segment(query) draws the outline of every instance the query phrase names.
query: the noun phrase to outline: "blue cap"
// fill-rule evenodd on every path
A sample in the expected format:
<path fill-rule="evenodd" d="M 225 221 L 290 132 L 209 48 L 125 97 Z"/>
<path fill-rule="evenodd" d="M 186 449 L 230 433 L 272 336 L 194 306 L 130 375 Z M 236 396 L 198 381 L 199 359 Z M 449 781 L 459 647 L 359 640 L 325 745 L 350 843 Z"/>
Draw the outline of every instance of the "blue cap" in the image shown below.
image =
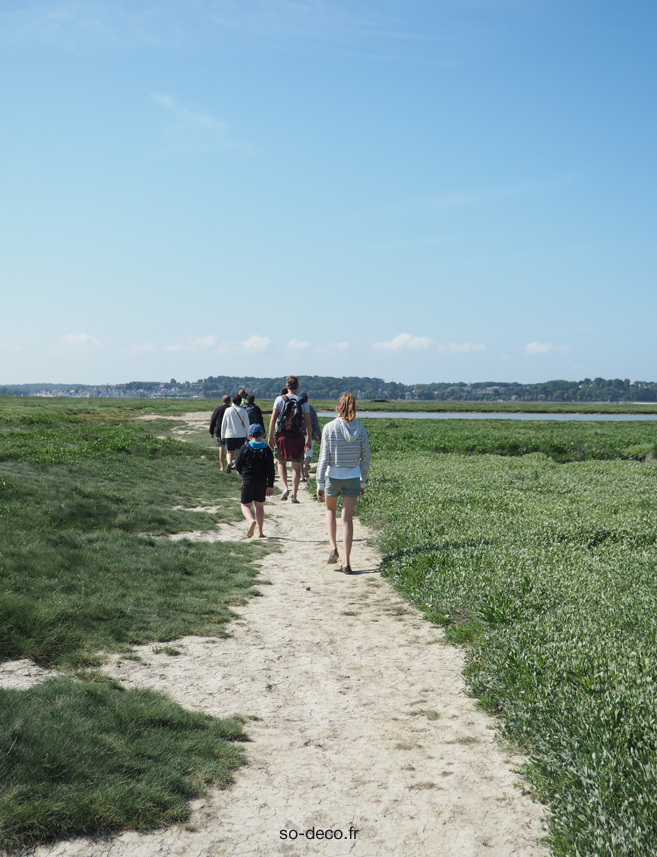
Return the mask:
<path fill-rule="evenodd" d="M 259 424 L 251 424 L 248 429 L 249 436 L 256 437 L 254 436 L 264 435 L 264 428 Z"/>

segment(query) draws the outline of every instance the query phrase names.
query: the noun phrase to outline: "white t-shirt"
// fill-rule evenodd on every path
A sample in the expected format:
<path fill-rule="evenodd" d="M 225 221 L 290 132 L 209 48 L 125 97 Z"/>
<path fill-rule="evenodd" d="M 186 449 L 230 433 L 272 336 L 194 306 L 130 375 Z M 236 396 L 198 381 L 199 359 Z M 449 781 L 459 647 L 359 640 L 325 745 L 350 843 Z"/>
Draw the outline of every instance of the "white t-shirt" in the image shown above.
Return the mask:
<path fill-rule="evenodd" d="M 328 465 L 326 472 L 329 477 L 335 479 L 350 479 L 361 478 L 361 474 L 360 463 L 353 468 L 341 467 L 334 465 Z"/>
<path fill-rule="evenodd" d="M 274 408 L 280 416 L 284 407 L 285 401 L 283 396 L 278 396 L 275 400 L 274 404 Z M 310 407 L 307 401 L 302 406 L 302 413 L 306 414 L 310 414 Z M 287 398 L 291 400 L 297 400 L 299 397 L 295 394 L 288 393 Z"/>

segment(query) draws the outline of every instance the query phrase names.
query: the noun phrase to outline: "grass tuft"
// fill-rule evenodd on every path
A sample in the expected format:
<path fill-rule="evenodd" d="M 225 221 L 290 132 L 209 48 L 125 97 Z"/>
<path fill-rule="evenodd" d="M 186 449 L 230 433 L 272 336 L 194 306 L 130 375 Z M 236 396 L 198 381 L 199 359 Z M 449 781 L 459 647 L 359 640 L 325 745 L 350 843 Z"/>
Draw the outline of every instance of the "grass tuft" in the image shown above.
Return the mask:
<path fill-rule="evenodd" d="M 418 709 L 410 712 L 411 716 L 425 716 L 428 720 L 435 721 L 441 717 L 440 713 L 434 710 L 426 709 Z"/>
<path fill-rule="evenodd" d="M 146 830 L 188 820 L 190 800 L 202 794 L 209 783 L 225 789 L 232 781 L 231 771 L 245 763 L 245 753 L 234 743 L 247 740 L 239 720 L 221 720 L 187 711 L 160 694 L 146 690 L 123 690 L 113 681 L 53 679 L 26 691 L 0 689 L 0 847 L 13 852 L 40 843 L 77 836 L 108 835 L 125 829 Z"/>

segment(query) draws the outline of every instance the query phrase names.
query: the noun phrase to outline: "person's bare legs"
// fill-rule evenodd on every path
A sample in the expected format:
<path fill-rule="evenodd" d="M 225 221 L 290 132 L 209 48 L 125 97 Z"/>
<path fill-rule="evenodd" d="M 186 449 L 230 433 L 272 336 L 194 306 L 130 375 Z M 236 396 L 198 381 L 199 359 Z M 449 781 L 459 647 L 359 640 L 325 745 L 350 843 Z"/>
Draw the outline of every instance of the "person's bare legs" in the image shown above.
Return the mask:
<path fill-rule="evenodd" d="M 354 528 L 353 525 L 353 514 L 358 497 L 349 497 L 343 496 L 342 511 L 343 547 L 343 567 L 350 566 L 350 554 L 352 549 Z"/>
<path fill-rule="evenodd" d="M 219 452 L 220 470 L 224 470 L 225 447 L 225 445 L 223 444 L 219 444 Z"/>
<path fill-rule="evenodd" d="M 301 477 L 302 462 L 297 462 L 291 461 L 292 475 L 292 498 L 296 500 Z"/>
<path fill-rule="evenodd" d="M 227 464 L 231 469 L 235 467 L 235 462 L 241 447 L 237 448 L 237 449 L 230 451 L 226 447 Z M 246 440 L 243 440 L 242 445 L 246 444 Z"/>
<path fill-rule="evenodd" d="M 247 538 L 251 538 L 255 529 L 258 515 L 258 503 L 256 501 L 256 517 L 254 520 L 251 504 L 241 504 L 242 513 L 249 526 L 247 533 Z M 259 526 L 259 531 L 262 532 L 262 519 Z"/>
<path fill-rule="evenodd" d="M 264 503 L 254 501 L 255 513 L 255 520 L 257 525 L 258 537 L 260 538 L 264 538 L 263 528 L 264 518 Z"/>
<path fill-rule="evenodd" d="M 331 550 L 337 552 L 336 521 L 337 497 L 331 497 L 325 494 L 325 517 L 328 537 Z"/>
<path fill-rule="evenodd" d="M 285 496 L 288 492 L 287 465 L 286 461 L 279 460 L 277 463 L 277 466 L 279 477 L 284 488 L 284 494 Z M 284 498 L 287 499 L 287 497 Z"/>

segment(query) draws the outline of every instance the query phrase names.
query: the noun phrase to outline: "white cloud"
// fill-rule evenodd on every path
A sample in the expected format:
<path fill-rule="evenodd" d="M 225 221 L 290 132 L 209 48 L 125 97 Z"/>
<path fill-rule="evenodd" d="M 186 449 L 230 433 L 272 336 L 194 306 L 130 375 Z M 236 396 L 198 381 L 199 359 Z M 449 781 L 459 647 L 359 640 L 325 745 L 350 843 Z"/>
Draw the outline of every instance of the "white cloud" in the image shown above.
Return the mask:
<path fill-rule="evenodd" d="M 91 2 L 76 0 L 14 0 L 5 4 L 9 9 L 0 13 L 0 38 L 23 42 L 41 41 L 79 52 L 85 48 L 111 47 L 116 50 L 131 48 L 189 50 L 192 45 L 213 46 L 224 50 L 238 40 L 253 44 L 273 44 L 300 45 L 305 54 L 310 49 L 335 52 L 386 58 L 416 57 L 423 47 L 422 60 L 436 62 L 436 49 L 440 46 L 440 57 L 451 46 L 448 57 L 455 48 L 463 50 L 463 39 L 456 22 L 439 10 L 416 12 L 410 3 L 408 11 L 393 13 L 388 4 L 355 4 L 341 0 L 328 3 L 321 0 L 251 0 L 241 3 L 230 0 L 199 0 L 193 3 L 122 0 L 98 0 Z M 467 19 L 468 33 L 473 31 L 471 16 Z"/>
<path fill-rule="evenodd" d="M 291 339 L 288 343 L 287 347 L 291 349 L 298 350 L 303 350 L 309 346 L 309 341 L 300 341 L 295 339 Z"/>
<path fill-rule="evenodd" d="M 136 355 L 139 354 L 147 353 L 154 350 L 154 346 L 150 343 L 145 343 L 143 344 L 138 344 L 127 347 L 124 350 L 125 353 Z"/>
<path fill-rule="evenodd" d="M 206 348 L 214 346 L 218 343 L 217 337 L 211 335 L 206 337 L 196 338 L 190 338 L 183 344 L 169 345 L 165 347 L 165 351 L 170 352 L 175 352 L 186 351 L 193 352 L 197 351 L 201 348 Z"/>
<path fill-rule="evenodd" d="M 462 343 L 453 342 L 447 345 L 437 344 L 433 339 L 426 337 L 413 336 L 407 333 L 401 333 L 390 341 L 371 344 L 373 348 L 382 351 L 400 352 L 405 351 L 418 352 L 433 349 L 441 353 L 457 354 L 474 353 L 485 350 L 485 345 L 466 342 Z"/>
<path fill-rule="evenodd" d="M 542 354 L 554 351 L 558 353 L 568 353 L 573 350 L 567 346 L 555 346 L 549 342 L 541 343 L 537 342 L 533 342 L 526 345 L 524 350 L 526 354 L 531 355 Z"/>
<path fill-rule="evenodd" d="M 206 112 L 195 112 L 178 106 L 173 96 L 166 94 L 152 94 L 152 99 L 156 104 L 166 111 L 170 119 L 164 129 L 164 133 L 172 149 L 179 151 L 209 151 L 217 149 L 229 149 L 247 153 L 251 151 L 252 147 L 229 140 L 227 124 Z"/>
<path fill-rule="evenodd" d="M 87 334 L 69 334 L 60 338 L 54 347 L 54 351 L 76 353 L 87 353 L 100 350 L 102 346 L 99 340 L 94 337 Z"/>
<path fill-rule="evenodd" d="M 438 351 L 448 352 L 452 354 L 463 353 L 472 353 L 485 350 L 485 345 L 481 344 L 473 344 L 466 342 L 461 344 L 452 342 L 447 346 L 438 346 Z"/>
<path fill-rule="evenodd" d="M 402 333 L 387 342 L 372 343 L 372 347 L 378 350 L 389 351 L 400 351 L 404 350 L 415 351 L 427 350 L 433 343 L 433 340 L 427 337 L 414 337 L 407 333 Z"/>
<path fill-rule="evenodd" d="M 330 343 L 328 347 L 330 350 L 337 351 L 343 351 L 349 348 L 349 343 L 345 341 L 340 342 Z"/>
<path fill-rule="evenodd" d="M 543 343 L 535 342 L 531 342 L 525 346 L 524 350 L 526 354 L 531 355 L 542 354 L 547 353 L 553 350 L 553 344 L 548 342 Z"/>
<path fill-rule="evenodd" d="M 247 353 L 260 353 L 265 351 L 272 342 L 271 338 L 254 335 L 247 340 L 241 342 L 242 346 Z"/>

